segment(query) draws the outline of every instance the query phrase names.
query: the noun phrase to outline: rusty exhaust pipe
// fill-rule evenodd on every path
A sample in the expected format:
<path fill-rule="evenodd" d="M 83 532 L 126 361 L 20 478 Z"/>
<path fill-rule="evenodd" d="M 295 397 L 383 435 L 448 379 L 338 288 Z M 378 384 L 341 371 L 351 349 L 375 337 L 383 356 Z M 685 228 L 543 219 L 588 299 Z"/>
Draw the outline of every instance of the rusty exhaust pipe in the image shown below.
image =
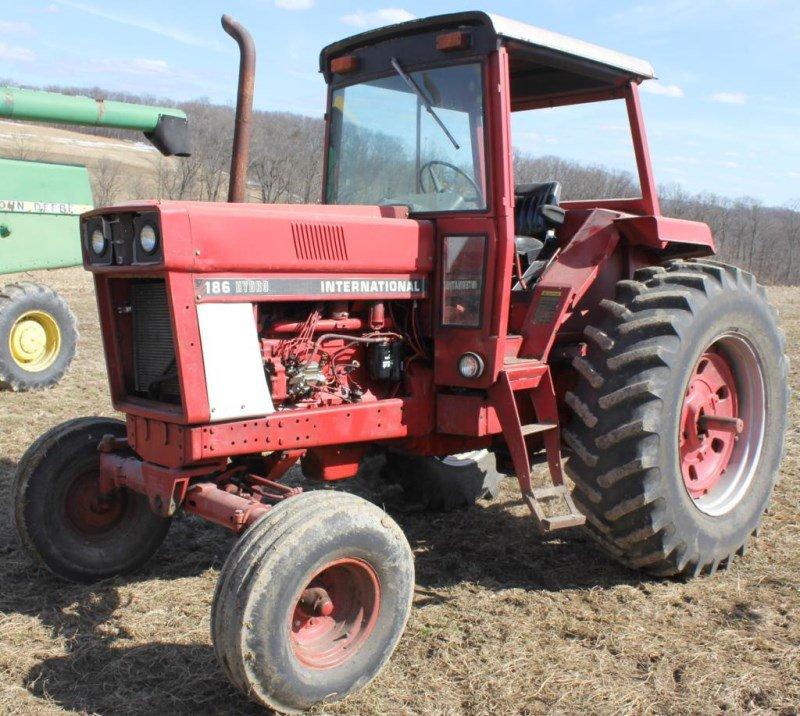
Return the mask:
<path fill-rule="evenodd" d="M 255 46 L 251 35 L 244 27 L 230 16 L 226 14 L 221 17 L 222 28 L 238 43 L 240 51 L 240 59 L 235 123 L 229 182 L 228 202 L 237 203 L 246 201 L 247 172 L 249 161 L 249 150 L 252 131 L 252 112 L 255 72 Z"/>

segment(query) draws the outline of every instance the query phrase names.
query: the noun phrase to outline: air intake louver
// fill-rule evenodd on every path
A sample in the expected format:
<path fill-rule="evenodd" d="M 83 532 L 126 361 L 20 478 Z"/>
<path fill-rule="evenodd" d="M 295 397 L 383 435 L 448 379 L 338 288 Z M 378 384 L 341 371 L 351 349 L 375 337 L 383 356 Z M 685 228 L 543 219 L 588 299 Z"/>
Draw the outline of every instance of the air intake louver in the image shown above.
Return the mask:
<path fill-rule="evenodd" d="M 298 259 L 306 260 L 347 261 L 348 257 L 343 227 L 336 225 L 300 223 L 293 223 L 291 227 L 296 255 Z"/>
<path fill-rule="evenodd" d="M 140 395 L 165 402 L 180 403 L 180 396 L 173 338 L 165 283 L 161 280 L 136 280 L 131 287 L 131 301 L 133 324 L 134 362 L 134 389 Z"/>

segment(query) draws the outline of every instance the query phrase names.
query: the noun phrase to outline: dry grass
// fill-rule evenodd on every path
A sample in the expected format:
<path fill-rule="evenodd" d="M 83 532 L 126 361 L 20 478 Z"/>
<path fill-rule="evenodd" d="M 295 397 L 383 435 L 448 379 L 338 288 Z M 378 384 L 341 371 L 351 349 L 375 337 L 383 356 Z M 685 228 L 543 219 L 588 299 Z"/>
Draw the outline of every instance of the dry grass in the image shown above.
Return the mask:
<path fill-rule="evenodd" d="M 319 712 L 350 714 L 488 714 L 557 712 L 642 713 L 773 712 L 796 715 L 800 699 L 800 549 L 797 403 L 792 405 L 788 451 L 781 482 L 758 544 L 727 572 L 690 582 L 650 581 L 607 560 L 578 533 L 544 543 L 536 538 L 510 484 L 499 501 L 443 517 L 399 517 L 416 552 L 418 592 L 408 629 L 391 663 L 371 686 L 342 703 Z M 215 662 L 209 639 L 209 608 L 217 573 L 233 541 L 225 531 L 184 518 L 178 521 L 157 557 L 141 574 L 91 587 L 64 586 L 34 567 L 20 551 L 7 516 L 0 523 L 0 713 L 260 713 L 229 687 Z M 68 296 L 81 321 L 81 352 L 68 379 L 48 394 L 0 395 L 0 500 L 8 503 L 8 487 L 16 462 L 29 443 L 49 426 L 77 415 L 110 413 L 91 284 L 79 269 L 46 275 L 46 280 Z M 771 299 L 780 307 L 791 351 L 800 341 L 800 289 L 771 289 Z M 797 396 L 798 373 L 790 375 Z"/>

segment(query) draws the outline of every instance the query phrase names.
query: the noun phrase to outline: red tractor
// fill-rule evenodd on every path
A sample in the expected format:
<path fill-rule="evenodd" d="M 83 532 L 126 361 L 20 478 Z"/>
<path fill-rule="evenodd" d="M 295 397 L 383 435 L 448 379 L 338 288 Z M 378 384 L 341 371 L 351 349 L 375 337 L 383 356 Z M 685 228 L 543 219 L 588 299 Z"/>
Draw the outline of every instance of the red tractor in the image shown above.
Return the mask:
<path fill-rule="evenodd" d="M 417 20 L 360 34 L 323 49 L 319 65 L 328 83 L 324 184 L 321 206 L 243 204 L 254 63 L 252 43 L 240 25 L 224 22 L 243 50 L 229 204 L 145 201 L 92 211 L 81 217 L 85 267 L 94 275 L 112 398 L 127 422 L 91 417 L 70 421 L 43 435 L 21 459 L 15 482 L 16 523 L 26 549 L 60 578 L 88 582 L 136 570 L 155 552 L 179 509 L 241 533 L 222 570 L 213 603 L 212 639 L 222 667 L 237 688 L 262 704 L 287 712 L 343 697 L 371 681 L 391 655 L 408 619 L 414 584 L 413 556 L 399 526 L 380 508 L 340 490 L 291 488 L 279 480 L 298 459 L 306 476 L 323 485 L 353 477 L 367 450 L 385 453 L 385 475 L 432 509 L 464 506 L 496 490 L 501 473 L 514 474 L 540 534 L 582 525 L 619 562 L 661 576 L 711 573 L 743 552 L 770 500 L 783 449 L 788 397 L 784 340 L 773 311 L 752 275 L 710 259 L 715 247 L 707 225 L 662 217 L 647 146 L 637 85 L 654 76 L 647 62 L 478 11 Z M 640 198 L 560 202 L 560 185 L 554 181 L 514 186 L 510 113 L 616 99 L 626 104 L 641 188 Z M 552 485 L 533 486 L 531 465 L 548 463 Z"/>

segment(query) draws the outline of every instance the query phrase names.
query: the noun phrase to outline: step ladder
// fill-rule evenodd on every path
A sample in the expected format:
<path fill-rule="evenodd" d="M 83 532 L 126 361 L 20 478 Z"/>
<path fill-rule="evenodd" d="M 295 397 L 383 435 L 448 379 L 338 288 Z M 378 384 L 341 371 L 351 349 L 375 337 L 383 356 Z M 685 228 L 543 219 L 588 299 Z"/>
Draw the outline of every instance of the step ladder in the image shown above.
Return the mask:
<path fill-rule="evenodd" d="M 531 360 L 511 359 L 504 365 L 497 382 L 489 391 L 490 400 L 496 411 L 518 480 L 523 499 L 531 513 L 538 532 L 544 536 L 559 530 L 580 526 L 585 523 L 585 516 L 578 511 L 564 482 L 561 466 L 560 437 L 556 397 L 548 365 Z M 534 435 L 540 435 L 544 444 L 552 485 L 534 488 L 531 481 L 532 466 L 529 449 L 526 439 Z M 539 422 L 522 425 L 516 398 L 530 400 Z"/>

